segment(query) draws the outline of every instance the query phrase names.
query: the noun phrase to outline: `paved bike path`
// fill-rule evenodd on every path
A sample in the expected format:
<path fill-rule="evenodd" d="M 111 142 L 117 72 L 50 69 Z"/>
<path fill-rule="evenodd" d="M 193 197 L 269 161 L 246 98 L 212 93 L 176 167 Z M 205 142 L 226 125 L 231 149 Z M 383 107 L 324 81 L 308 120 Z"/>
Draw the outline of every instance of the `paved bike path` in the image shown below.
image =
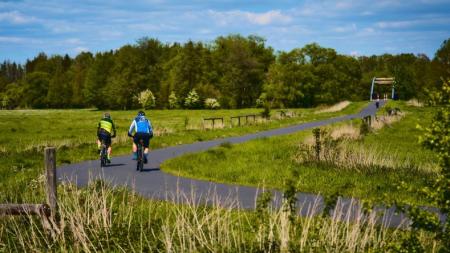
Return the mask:
<path fill-rule="evenodd" d="M 154 150 L 149 155 L 149 163 L 145 165 L 143 173 L 136 171 L 136 161 L 131 160 L 131 155 L 113 157 L 113 164 L 108 167 L 101 169 L 98 160 L 87 161 L 80 163 L 61 166 L 57 171 L 59 181 L 70 181 L 75 183 L 79 186 L 86 186 L 91 179 L 102 178 L 114 186 L 126 186 L 143 196 L 155 199 L 168 200 L 180 203 L 192 202 L 199 203 L 213 203 L 222 205 L 226 207 L 249 209 L 255 208 L 256 199 L 261 190 L 255 187 L 232 185 L 179 177 L 161 171 L 160 166 L 164 161 L 187 153 L 200 152 L 227 142 L 235 144 L 259 138 L 289 134 L 304 130 L 323 126 L 342 121 L 365 117 L 377 113 L 375 103 L 371 103 L 359 113 L 348 115 L 271 130 L 264 131 L 237 137 L 231 137 L 176 146 Z M 300 216 L 311 214 L 311 209 L 314 205 L 315 214 L 323 209 L 323 199 L 320 195 L 303 193 L 298 193 L 297 196 Z M 361 218 L 359 213 L 355 211 L 359 206 L 349 199 L 340 199 L 336 208 L 340 208 L 344 216 L 339 218 L 352 220 Z M 379 221 L 384 223 L 388 221 L 390 226 L 398 226 L 404 222 L 404 214 L 395 214 L 394 208 L 386 209 L 380 207 L 384 214 Z M 278 191 L 272 190 L 274 197 L 274 204 L 279 206 L 282 194 Z"/>

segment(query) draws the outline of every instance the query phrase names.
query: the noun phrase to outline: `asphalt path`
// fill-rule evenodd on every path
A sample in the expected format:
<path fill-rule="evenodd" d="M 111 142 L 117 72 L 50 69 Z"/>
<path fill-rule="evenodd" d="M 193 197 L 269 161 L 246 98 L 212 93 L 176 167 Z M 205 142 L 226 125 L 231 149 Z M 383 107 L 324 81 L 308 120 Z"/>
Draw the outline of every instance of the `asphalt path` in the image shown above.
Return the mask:
<path fill-rule="evenodd" d="M 75 183 L 79 186 L 85 186 L 92 180 L 101 178 L 113 186 L 124 186 L 129 188 L 141 195 L 152 199 L 172 201 L 176 203 L 187 203 L 220 205 L 226 208 L 249 209 L 255 208 L 257 196 L 264 190 L 260 188 L 226 184 L 212 182 L 175 176 L 160 170 L 160 165 L 166 160 L 188 153 L 201 152 L 226 142 L 236 144 L 259 138 L 284 135 L 317 127 L 325 126 L 334 123 L 363 117 L 375 114 L 377 110 L 374 101 L 358 113 L 276 129 L 264 131 L 237 137 L 232 137 L 170 147 L 151 151 L 149 155 L 149 163 L 145 165 L 143 173 L 136 171 L 136 161 L 131 160 L 131 155 L 113 157 L 111 165 L 105 168 L 100 168 L 100 162 L 96 160 L 87 161 L 75 164 L 64 165 L 57 169 L 58 180 Z M 298 214 L 303 216 L 320 214 L 324 207 L 324 201 L 321 195 L 303 193 L 297 193 Z M 339 198 L 335 208 L 338 219 L 347 220 L 368 219 L 360 211 L 360 203 L 353 199 Z M 375 211 L 379 213 L 377 222 L 392 227 L 403 226 L 408 223 L 403 214 L 395 212 L 394 208 L 376 207 Z M 281 206 L 282 192 L 275 190 L 270 190 L 273 195 L 273 206 Z M 384 101 L 379 101 L 382 106 Z"/>

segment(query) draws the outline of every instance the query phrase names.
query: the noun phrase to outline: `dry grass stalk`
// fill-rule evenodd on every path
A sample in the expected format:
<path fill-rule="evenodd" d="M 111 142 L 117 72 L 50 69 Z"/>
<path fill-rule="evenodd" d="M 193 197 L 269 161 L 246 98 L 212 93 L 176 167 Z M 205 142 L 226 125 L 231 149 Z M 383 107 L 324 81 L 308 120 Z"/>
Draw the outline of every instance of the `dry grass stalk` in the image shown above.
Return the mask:
<path fill-rule="evenodd" d="M 352 103 L 348 101 L 343 101 L 336 104 L 326 108 L 321 109 L 315 112 L 317 114 L 322 113 L 333 112 L 337 112 L 342 110 Z"/>
<path fill-rule="evenodd" d="M 188 195 L 180 191 L 173 194 L 173 199 L 180 204 L 153 201 L 149 202 L 141 202 L 137 196 L 126 191 L 118 192 L 98 182 L 88 187 L 89 191 L 79 189 L 69 184 L 60 185 L 61 199 L 59 209 L 60 219 L 54 236 L 47 236 L 38 221 L 33 217 L 1 219 L 0 238 L 14 233 L 16 239 L 0 242 L 0 250 L 14 249 L 20 251 L 60 251 L 83 252 L 107 252 L 113 249 L 124 252 L 146 251 L 171 252 L 236 252 L 289 250 L 290 244 L 305 252 L 355 252 L 382 251 L 389 242 L 397 239 L 398 229 L 387 229 L 383 226 L 377 226 L 377 212 L 366 215 L 356 201 L 349 203 L 338 202 L 330 218 L 321 218 L 314 216 L 321 213 L 319 198 L 307 207 L 304 203 L 300 208 L 307 208 L 308 214 L 292 224 L 284 208 L 269 207 L 267 225 L 264 231 L 260 231 L 254 226 L 255 216 L 253 212 L 235 211 L 239 206 L 238 202 L 233 198 L 221 199 L 212 191 L 205 196 L 204 202 L 196 201 L 195 191 Z M 117 238 L 117 230 L 121 230 L 121 237 Z"/>
<path fill-rule="evenodd" d="M 415 99 L 411 99 L 406 102 L 406 103 L 408 106 L 419 107 L 423 107 L 424 105 L 423 103 L 418 100 L 414 98 Z"/>
<path fill-rule="evenodd" d="M 373 122 L 372 120 L 372 124 L 371 128 L 375 130 L 378 130 L 386 126 L 390 127 L 393 123 L 400 121 L 405 115 L 405 113 L 399 112 L 398 111 L 397 115 L 393 115 L 389 116 L 385 115 L 376 117 L 376 118 Z"/>

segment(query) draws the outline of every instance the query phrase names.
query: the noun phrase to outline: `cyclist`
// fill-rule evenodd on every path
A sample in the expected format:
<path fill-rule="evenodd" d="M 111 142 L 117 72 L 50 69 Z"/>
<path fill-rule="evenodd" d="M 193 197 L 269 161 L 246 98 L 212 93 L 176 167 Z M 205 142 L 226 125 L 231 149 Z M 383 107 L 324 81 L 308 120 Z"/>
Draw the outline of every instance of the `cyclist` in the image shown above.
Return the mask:
<path fill-rule="evenodd" d="M 144 152 L 144 163 L 147 163 L 148 159 L 147 158 L 148 155 L 150 138 L 153 136 L 153 132 L 151 123 L 145 116 L 145 112 L 139 111 L 136 117 L 131 124 L 128 132 L 128 136 L 133 137 L 133 144 L 132 148 L 133 154 L 133 159 L 136 160 L 137 158 L 137 145 L 141 139 L 143 140 Z"/>
<path fill-rule="evenodd" d="M 107 162 L 111 164 L 111 153 L 112 149 L 111 147 L 112 141 L 111 143 L 111 138 L 114 138 L 116 135 L 116 130 L 114 122 L 111 118 L 111 114 L 107 112 L 103 114 L 103 117 L 98 124 L 97 132 L 98 140 L 97 138 L 97 143 L 99 151 L 100 151 L 101 147 L 101 142 L 103 141 L 106 146 L 108 147 L 107 152 Z"/>

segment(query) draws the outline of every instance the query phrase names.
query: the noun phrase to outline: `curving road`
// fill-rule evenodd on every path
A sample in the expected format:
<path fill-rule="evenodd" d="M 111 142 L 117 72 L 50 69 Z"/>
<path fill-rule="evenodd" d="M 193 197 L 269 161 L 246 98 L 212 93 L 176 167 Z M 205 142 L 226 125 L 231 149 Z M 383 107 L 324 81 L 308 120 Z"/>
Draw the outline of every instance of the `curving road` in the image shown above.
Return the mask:
<path fill-rule="evenodd" d="M 258 138 L 289 134 L 308 129 L 327 125 L 338 122 L 375 114 L 376 110 L 375 103 L 371 103 L 359 113 L 286 127 L 272 130 L 265 131 L 238 137 L 232 137 L 177 146 L 154 150 L 149 154 L 149 162 L 144 168 L 144 172 L 135 171 L 136 162 L 132 160 L 130 155 L 114 157 L 112 166 L 101 169 L 98 160 L 88 161 L 80 163 L 61 166 L 57 171 L 58 181 L 69 181 L 75 183 L 79 186 L 86 186 L 91 179 L 102 178 L 114 186 L 126 186 L 143 196 L 155 199 L 168 200 L 180 203 L 188 202 L 218 204 L 227 207 L 249 209 L 254 208 L 256 199 L 261 189 L 253 187 L 231 185 L 179 177 L 160 171 L 160 166 L 164 161 L 187 153 L 203 151 L 219 145 L 224 142 L 239 143 Z M 297 199 L 299 210 L 299 214 L 304 216 L 318 213 L 324 208 L 323 199 L 320 195 L 301 193 L 297 193 Z M 359 205 L 357 201 L 340 198 L 335 208 L 340 210 L 341 215 L 340 219 L 349 220 L 360 219 Z M 384 214 L 377 221 L 388 226 L 397 226 L 405 224 L 405 218 L 403 214 L 396 214 L 393 208 L 387 209 L 381 207 L 376 208 Z M 274 205 L 279 207 L 282 193 L 278 191 L 272 190 L 274 197 Z"/>

